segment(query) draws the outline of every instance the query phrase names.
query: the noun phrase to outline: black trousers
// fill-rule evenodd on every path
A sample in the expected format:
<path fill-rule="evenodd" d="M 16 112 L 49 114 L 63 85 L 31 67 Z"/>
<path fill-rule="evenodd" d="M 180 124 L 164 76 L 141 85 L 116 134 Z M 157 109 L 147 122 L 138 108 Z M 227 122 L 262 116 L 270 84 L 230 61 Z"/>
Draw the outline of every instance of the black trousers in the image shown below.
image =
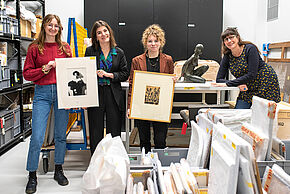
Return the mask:
<path fill-rule="evenodd" d="M 90 135 L 90 146 L 91 154 L 93 154 L 99 142 L 103 139 L 104 135 L 104 123 L 106 117 L 106 134 L 107 134 L 111 133 L 112 137 L 119 136 L 121 136 L 121 113 L 118 106 L 116 102 L 110 86 L 100 86 L 99 84 L 98 88 L 99 96 L 99 107 L 89 107 L 88 110 L 89 129 Z"/>
<path fill-rule="evenodd" d="M 150 127 L 151 123 L 152 123 L 154 134 L 154 147 L 157 149 L 162 149 L 166 147 L 166 140 L 168 128 L 168 124 L 163 122 L 148 121 L 142 120 L 137 120 L 136 123 L 138 128 L 139 134 L 140 144 L 140 148 L 144 147 L 145 149 L 145 151 L 147 154 L 150 150 L 151 152 L 151 141 L 150 143 L 151 138 Z"/>

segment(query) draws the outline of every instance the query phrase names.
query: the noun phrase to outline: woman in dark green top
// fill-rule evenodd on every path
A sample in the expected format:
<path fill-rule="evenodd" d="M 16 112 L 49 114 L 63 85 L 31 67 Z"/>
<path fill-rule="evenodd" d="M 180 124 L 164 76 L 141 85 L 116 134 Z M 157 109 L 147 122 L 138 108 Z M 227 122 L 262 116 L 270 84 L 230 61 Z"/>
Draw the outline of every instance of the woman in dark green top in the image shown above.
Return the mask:
<path fill-rule="evenodd" d="M 90 146 L 92 155 L 97 145 L 102 139 L 104 136 L 104 123 L 106 120 L 106 134 L 110 133 L 113 137 L 121 135 L 121 111 L 124 111 L 124 97 L 121 86 L 121 82 L 126 81 L 129 76 L 129 71 L 124 52 L 117 45 L 111 28 L 105 21 L 99 20 L 93 25 L 91 33 L 92 45 L 86 49 L 85 56 L 96 56 L 98 83 L 99 107 L 92 107 L 88 108 L 88 114 L 90 133 Z"/>

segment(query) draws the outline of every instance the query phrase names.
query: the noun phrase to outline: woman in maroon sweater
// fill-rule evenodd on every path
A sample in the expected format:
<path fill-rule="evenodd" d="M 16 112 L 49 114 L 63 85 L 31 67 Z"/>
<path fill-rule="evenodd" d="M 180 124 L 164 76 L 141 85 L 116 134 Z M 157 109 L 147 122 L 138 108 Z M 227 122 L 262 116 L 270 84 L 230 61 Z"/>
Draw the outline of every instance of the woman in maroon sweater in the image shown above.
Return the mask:
<path fill-rule="evenodd" d="M 62 164 L 64 163 L 64 159 L 66 148 L 66 131 L 68 120 L 68 110 L 62 109 L 58 109 L 57 94 L 56 83 L 55 58 L 64 58 L 72 56 L 70 48 L 68 44 L 61 41 L 62 26 L 59 17 L 55 15 L 50 14 L 44 17 L 40 33 L 37 39 L 29 46 L 24 66 L 23 75 L 26 80 L 33 81 L 35 84 L 32 115 L 32 134 L 31 136 L 26 168 L 29 173 L 29 179 L 26 188 L 26 193 L 35 193 L 37 184 L 36 171 L 38 167 L 39 157 L 44 138 L 49 113 L 52 105 L 53 105 L 55 117 L 54 135 L 55 149 L 55 171 L 54 178 L 59 184 L 63 186 L 68 184 L 68 179 L 63 175 Z"/>

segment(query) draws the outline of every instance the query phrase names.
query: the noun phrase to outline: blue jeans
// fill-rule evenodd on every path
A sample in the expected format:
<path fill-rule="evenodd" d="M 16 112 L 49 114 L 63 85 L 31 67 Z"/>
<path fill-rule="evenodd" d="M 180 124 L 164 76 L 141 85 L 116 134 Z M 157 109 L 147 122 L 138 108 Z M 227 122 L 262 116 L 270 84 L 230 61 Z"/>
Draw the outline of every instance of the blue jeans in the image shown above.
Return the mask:
<path fill-rule="evenodd" d="M 235 107 L 235 109 L 250 109 L 252 104 L 251 104 L 240 99 L 237 99 Z"/>
<path fill-rule="evenodd" d="M 36 171 L 38 167 L 40 151 L 43 143 L 46 129 L 47 125 L 47 122 L 51 107 L 53 104 L 55 116 L 54 136 L 55 148 L 55 164 L 63 164 L 66 150 L 66 132 L 68 120 L 69 111 L 64 109 L 58 109 L 57 94 L 56 84 L 52 84 L 50 85 L 35 85 L 35 89 L 33 102 L 32 119 L 32 133 L 30 141 L 26 171 Z"/>

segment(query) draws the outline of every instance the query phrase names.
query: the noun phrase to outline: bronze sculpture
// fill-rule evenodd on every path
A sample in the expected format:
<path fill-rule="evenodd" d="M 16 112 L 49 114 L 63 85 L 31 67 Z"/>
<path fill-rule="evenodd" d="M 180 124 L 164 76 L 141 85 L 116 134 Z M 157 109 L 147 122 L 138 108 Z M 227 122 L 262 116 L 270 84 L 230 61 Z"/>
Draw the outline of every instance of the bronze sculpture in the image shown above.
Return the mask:
<path fill-rule="evenodd" d="M 201 77 L 208 69 L 209 67 L 208 65 L 204 65 L 200 67 L 196 68 L 198 66 L 198 62 L 199 56 L 200 55 L 202 54 L 203 46 L 202 44 L 197 44 L 195 48 L 194 53 L 184 64 L 182 68 L 181 76 L 178 81 L 179 82 L 192 83 L 190 82 L 197 83 L 205 83 L 206 81 L 205 79 Z"/>

